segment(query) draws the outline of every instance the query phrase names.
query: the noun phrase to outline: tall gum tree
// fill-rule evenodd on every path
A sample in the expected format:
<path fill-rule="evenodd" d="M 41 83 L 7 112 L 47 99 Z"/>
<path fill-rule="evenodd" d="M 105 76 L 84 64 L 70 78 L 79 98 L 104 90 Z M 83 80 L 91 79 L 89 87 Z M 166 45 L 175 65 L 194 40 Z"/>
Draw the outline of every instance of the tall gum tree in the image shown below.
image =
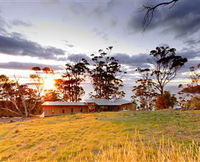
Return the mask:
<path fill-rule="evenodd" d="M 112 99 L 116 99 L 121 98 L 126 94 L 121 89 L 123 86 L 123 82 L 121 78 L 120 80 L 120 75 L 124 73 L 121 69 L 122 69 L 120 64 L 119 64 L 118 60 L 113 57 L 110 56 L 111 51 L 113 47 L 109 47 L 105 49 L 107 50 L 99 50 L 97 54 L 93 54 L 91 55 L 92 59 L 92 65 L 91 63 L 92 68 L 90 71 L 90 77 L 91 75 L 92 82 L 94 89 L 95 93 L 91 93 L 91 97 L 97 98 Z"/>

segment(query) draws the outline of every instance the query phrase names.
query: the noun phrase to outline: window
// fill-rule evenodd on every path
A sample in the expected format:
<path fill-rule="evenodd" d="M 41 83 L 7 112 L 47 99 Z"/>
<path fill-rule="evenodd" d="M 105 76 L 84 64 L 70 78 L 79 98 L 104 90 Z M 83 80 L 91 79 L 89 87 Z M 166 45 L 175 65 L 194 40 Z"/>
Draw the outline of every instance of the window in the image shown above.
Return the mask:
<path fill-rule="evenodd" d="M 81 107 L 80 112 L 83 112 L 83 109 Z"/>
<path fill-rule="evenodd" d="M 62 111 L 63 115 L 65 112 L 65 110 L 63 108 Z"/>
<path fill-rule="evenodd" d="M 71 109 L 71 113 L 73 113 L 74 112 L 72 107 Z"/>

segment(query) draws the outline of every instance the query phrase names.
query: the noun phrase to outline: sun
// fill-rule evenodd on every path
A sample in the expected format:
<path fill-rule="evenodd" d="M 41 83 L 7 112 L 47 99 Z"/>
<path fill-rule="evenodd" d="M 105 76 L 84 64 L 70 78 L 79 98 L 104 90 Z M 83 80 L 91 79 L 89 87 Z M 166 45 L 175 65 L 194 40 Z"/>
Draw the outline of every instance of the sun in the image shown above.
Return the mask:
<path fill-rule="evenodd" d="M 55 83 L 55 79 L 53 75 L 48 75 L 44 80 L 44 90 L 55 90 L 56 88 Z"/>

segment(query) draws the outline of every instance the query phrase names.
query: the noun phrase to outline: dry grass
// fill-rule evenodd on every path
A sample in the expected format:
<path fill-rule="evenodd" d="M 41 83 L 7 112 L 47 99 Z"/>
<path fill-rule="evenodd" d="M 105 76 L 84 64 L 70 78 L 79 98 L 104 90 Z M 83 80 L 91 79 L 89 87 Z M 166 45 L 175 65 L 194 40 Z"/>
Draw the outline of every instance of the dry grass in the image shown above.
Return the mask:
<path fill-rule="evenodd" d="M 183 112 L 175 111 L 163 111 L 159 112 L 119 112 L 107 113 L 81 114 L 53 117 L 41 119 L 35 119 L 28 121 L 5 124 L 0 124 L 0 161 L 74 161 L 98 161 L 102 162 L 111 161 L 146 161 L 176 162 L 193 161 L 200 161 L 200 152 L 199 148 L 200 140 L 200 112 L 198 111 Z"/>

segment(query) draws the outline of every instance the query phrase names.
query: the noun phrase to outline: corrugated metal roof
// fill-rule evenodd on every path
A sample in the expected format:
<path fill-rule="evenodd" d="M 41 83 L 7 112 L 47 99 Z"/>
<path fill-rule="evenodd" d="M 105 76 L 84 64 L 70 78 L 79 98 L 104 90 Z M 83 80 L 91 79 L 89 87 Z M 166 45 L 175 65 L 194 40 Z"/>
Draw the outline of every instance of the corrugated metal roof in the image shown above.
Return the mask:
<path fill-rule="evenodd" d="M 122 99 L 113 100 L 101 99 L 90 99 L 85 101 L 88 103 L 97 103 L 95 104 L 99 105 L 111 106 L 114 105 L 112 106 L 117 105 L 115 106 L 120 105 L 131 103 L 130 101 Z"/>
<path fill-rule="evenodd" d="M 87 102 L 56 102 L 58 101 L 54 102 L 46 102 L 41 105 L 46 106 L 51 106 L 49 105 L 58 106 L 83 106 L 88 104 L 89 103 L 94 103 L 101 106 L 117 106 L 125 104 L 127 104 L 131 103 L 130 101 L 123 99 L 112 100 L 102 99 L 89 99 L 87 100 L 85 101 Z"/>
<path fill-rule="evenodd" d="M 55 101 L 57 102 L 45 102 L 41 105 L 45 106 L 43 105 L 49 106 L 47 105 L 60 106 L 82 106 L 87 105 L 83 102 L 59 102 Z"/>

